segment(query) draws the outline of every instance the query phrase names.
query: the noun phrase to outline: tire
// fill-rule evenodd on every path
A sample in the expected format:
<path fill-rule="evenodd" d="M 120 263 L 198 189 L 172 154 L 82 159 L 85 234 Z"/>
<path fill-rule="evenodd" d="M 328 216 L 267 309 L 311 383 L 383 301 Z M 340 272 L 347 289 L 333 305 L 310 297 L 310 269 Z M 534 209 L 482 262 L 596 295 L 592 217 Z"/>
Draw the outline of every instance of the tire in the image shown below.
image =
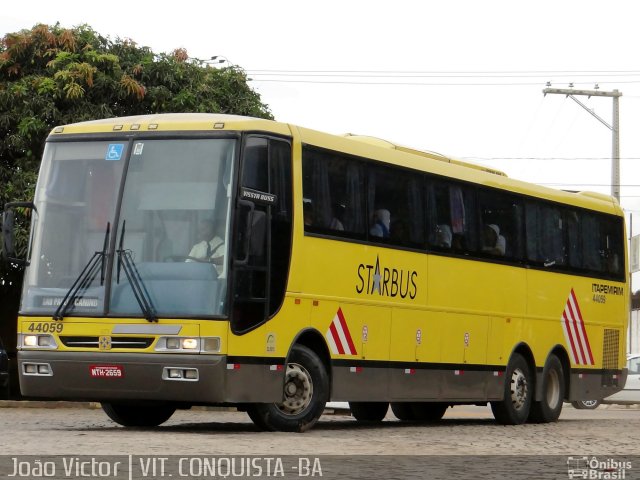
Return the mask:
<path fill-rule="evenodd" d="M 562 410 L 565 391 L 564 372 L 560 360 L 555 355 L 551 355 L 547 361 L 543 369 L 541 386 L 542 401 L 532 401 L 531 408 L 528 421 L 534 423 L 547 423 L 557 421 Z"/>
<path fill-rule="evenodd" d="M 111 420 L 125 427 L 155 427 L 165 422 L 172 416 L 176 409 L 174 406 L 161 404 L 155 405 L 144 405 L 113 403 L 101 403 L 102 408 Z"/>
<path fill-rule="evenodd" d="M 574 408 L 579 409 L 588 409 L 592 410 L 597 408 L 601 405 L 601 400 L 583 400 L 579 401 L 572 401 L 571 404 Z"/>
<path fill-rule="evenodd" d="M 391 408 L 393 413 L 399 420 L 404 421 L 416 421 L 413 410 L 411 407 L 411 402 L 391 402 Z"/>
<path fill-rule="evenodd" d="M 506 370 L 504 386 L 504 395 L 503 400 L 499 401 L 491 402 L 491 408 L 497 422 L 506 425 L 517 425 L 525 423 L 529 416 L 533 394 L 533 385 L 532 378 L 529 366 L 523 356 L 518 353 L 514 353 L 511 358 Z"/>
<path fill-rule="evenodd" d="M 307 347 L 300 345 L 295 345 L 291 351 L 286 369 L 283 395 L 284 401 L 280 403 L 258 404 L 247 404 L 247 413 L 252 420 L 260 429 L 272 431 L 301 432 L 308 430 L 315 424 L 322 414 L 328 399 L 329 387 L 329 377 L 323 364 L 317 354 Z"/>
<path fill-rule="evenodd" d="M 389 406 L 389 402 L 349 402 L 351 412 L 355 419 L 361 422 L 381 422 L 385 417 L 388 411 Z"/>
<path fill-rule="evenodd" d="M 412 402 L 410 405 L 415 420 L 419 422 L 433 423 L 442 419 L 449 405 L 445 403 L 431 402 Z"/>

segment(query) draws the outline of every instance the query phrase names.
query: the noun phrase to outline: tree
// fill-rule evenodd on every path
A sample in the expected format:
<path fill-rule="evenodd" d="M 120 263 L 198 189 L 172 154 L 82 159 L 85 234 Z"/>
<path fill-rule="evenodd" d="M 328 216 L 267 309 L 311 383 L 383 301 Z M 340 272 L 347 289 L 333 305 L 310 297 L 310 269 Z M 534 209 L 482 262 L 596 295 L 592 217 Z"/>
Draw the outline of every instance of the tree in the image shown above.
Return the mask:
<path fill-rule="evenodd" d="M 269 108 L 261 102 L 259 95 L 248 86 L 245 72 L 239 67 L 213 68 L 202 61 L 190 58 L 183 48 L 168 54 L 156 54 L 146 47 L 140 47 L 130 40 L 117 39 L 113 41 L 100 35 L 86 25 L 70 29 L 40 24 L 31 29 L 8 34 L 0 41 L 0 208 L 10 201 L 32 200 L 45 138 L 54 126 L 100 118 L 164 112 L 211 112 L 237 114 L 272 119 Z M 20 288 L 21 271 L 3 264 L 0 268 L 0 333 L 8 323 L 15 323 L 10 316 L 15 316 Z M 24 253 L 27 235 L 24 219 L 22 228 L 17 229 L 18 247 Z M 8 343 L 15 340 L 6 334 Z"/>

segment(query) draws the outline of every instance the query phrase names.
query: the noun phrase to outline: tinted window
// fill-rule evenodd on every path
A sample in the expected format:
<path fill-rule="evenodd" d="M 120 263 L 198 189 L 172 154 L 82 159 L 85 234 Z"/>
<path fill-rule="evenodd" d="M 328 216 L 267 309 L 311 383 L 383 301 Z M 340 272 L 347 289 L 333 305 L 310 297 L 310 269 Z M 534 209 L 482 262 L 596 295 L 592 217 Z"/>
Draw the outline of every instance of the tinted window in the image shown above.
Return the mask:
<path fill-rule="evenodd" d="M 292 228 L 291 148 L 288 142 L 274 140 L 270 140 L 270 193 L 276 195 L 276 204 L 271 207 L 271 233 L 270 284 L 269 315 L 275 314 L 284 300 L 291 252 Z"/>
<path fill-rule="evenodd" d="M 503 190 L 470 185 L 365 159 L 360 159 L 313 147 L 303 147 L 303 186 L 305 231 L 412 248 L 425 248 L 425 243 L 429 251 L 462 255 L 479 259 L 499 259 L 516 264 L 525 263 L 547 269 L 554 269 L 623 280 L 624 272 L 624 238 L 621 218 L 520 196 Z"/>
<path fill-rule="evenodd" d="M 455 253 L 470 254 L 478 251 L 478 235 L 477 230 L 475 192 L 473 188 L 466 186 L 435 180 L 428 185 L 429 222 L 428 237 L 429 245 L 436 250 L 449 251 Z"/>
<path fill-rule="evenodd" d="M 424 226 L 425 220 L 422 177 L 402 170 L 376 165 L 371 165 L 368 170 L 368 181 L 367 186 L 369 218 L 369 240 L 377 242 L 390 243 L 403 246 L 423 247 L 424 243 Z"/>
<path fill-rule="evenodd" d="M 268 192 L 268 143 L 266 139 L 258 137 L 248 137 L 245 143 L 242 177 L 242 185 L 246 187 L 260 191 Z"/>
<path fill-rule="evenodd" d="M 559 207 L 535 202 L 528 202 L 526 205 L 526 227 L 527 249 L 527 259 L 536 265 L 540 265 L 546 267 L 561 266 L 565 265 L 564 225 L 562 211 Z"/>
<path fill-rule="evenodd" d="M 481 191 L 478 199 L 482 232 L 481 237 L 481 252 L 489 256 L 517 260 L 521 259 L 524 245 L 522 235 L 522 221 L 523 211 L 521 201 L 515 196 L 496 191 Z"/>
<path fill-rule="evenodd" d="M 362 163 L 355 160 L 346 158 L 330 152 L 306 147 L 303 152 L 303 185 L 305 230 L 315 232 L 364 239 L 366 234 L 365 208 L 366 200 L 364 184 L 365 184 Z"/>

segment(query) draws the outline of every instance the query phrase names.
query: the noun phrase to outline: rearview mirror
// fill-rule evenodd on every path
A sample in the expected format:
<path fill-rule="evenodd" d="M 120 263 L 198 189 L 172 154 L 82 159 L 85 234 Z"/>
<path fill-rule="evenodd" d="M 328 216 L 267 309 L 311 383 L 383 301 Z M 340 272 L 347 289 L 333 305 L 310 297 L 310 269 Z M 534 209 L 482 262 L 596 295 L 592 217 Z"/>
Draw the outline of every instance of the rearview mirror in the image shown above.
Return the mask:
<path fill-rule="evenodd" d="M 25 208 L 37 211 L 35 205 L 31 202 L 12 202 L 6 204 L 2 217 L 2 238 L 3 254 L 2 256 L 5 261 L 24 266 L 28 264 L 27 260 L 18 258 L 17 255 L 15 245 L 15 208 Z"/>

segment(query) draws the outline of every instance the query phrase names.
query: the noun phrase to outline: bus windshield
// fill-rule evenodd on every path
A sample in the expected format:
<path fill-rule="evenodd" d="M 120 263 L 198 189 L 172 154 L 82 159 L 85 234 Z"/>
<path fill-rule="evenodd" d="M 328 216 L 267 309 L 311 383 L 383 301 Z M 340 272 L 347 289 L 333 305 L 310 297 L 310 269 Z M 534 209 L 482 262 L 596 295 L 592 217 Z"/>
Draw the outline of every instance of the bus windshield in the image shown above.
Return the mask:
<path fill-rule="evenodd" d="M 65 315 L 105 315 L 131 317 L 146 316 L 144 302 L 159 317 L 225 316 L 229 216 L 235 139 L 183 139 L 119 141 L 56 142 L 47 145 L 35 198 L 37 213 L 33 221 L 30 265 L 26 271 L 22 307 L 24 313 L 55 314 L 67 296 Z"/>

